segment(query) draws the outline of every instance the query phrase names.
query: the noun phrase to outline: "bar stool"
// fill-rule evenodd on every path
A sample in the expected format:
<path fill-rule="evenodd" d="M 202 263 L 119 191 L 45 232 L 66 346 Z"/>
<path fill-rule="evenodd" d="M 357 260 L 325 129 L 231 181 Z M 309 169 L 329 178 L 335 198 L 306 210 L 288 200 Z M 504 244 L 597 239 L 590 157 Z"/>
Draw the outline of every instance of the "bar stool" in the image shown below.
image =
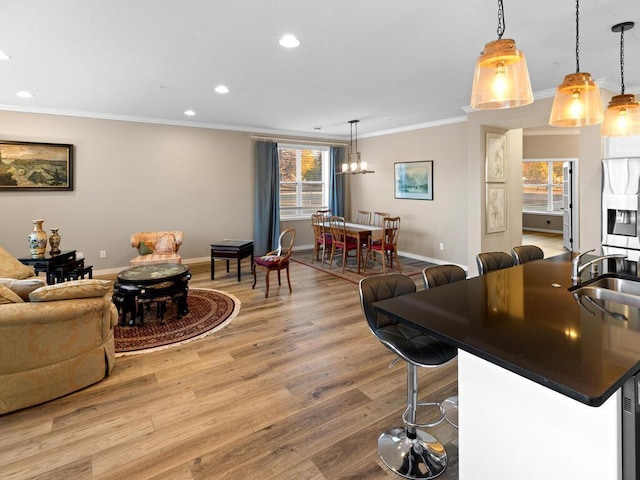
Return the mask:
<path fill-rule="evenodd" d="M 542 259 L 544 258 L 544 254 L 543 250 L 539 247 L 535 245 L 521 245 L 512 248 L 511 253 L 512 256 L 516 265 L 520 265 L 527 262 Z"/>
<path fill-rule="evenodd" d="M 514 259 L 510 254 L 499 251 L 497 252 L 486 252 L 477 254 L 476 259 L 478 268 L 480 275 L 483 275 L 493 271 L 514 266 Z"/>
<path fill-rule="evenodd" d="M 434 288 L 443 285 L 466 279 L 466 272 L 459 266 L 451 264 L 445 264 L 425 268 L 422 273 L 425 289 Z M 453 427 L 458 428 L 458 395 L 449 397 L 442 402 L 442 406 L 445 412 L 445 418 Z"/>
<path fill-rule="evenodd" d="M 401 274 L 388 274 L 363 278 L 359 284 L 361 306 L 370 329 L 382 344 L 407 363 L 407 407 L 402 416 L 404 426 L 391 428 L 380 435 L 378 442 L 378 452 L 385 465 L 399 475 L 411 479 L 432 479 L 441 474 L 447 467 L 448 458 L 444 446 L 434 437 L 419 428 L 427 428 L 441 423 L 444 418 L 444 411 L 439 402 L 418 402 L 418 386 L 417 367 L 437 367 L 445 364 L 456 357 L 457 349 L 417 330 L 396 322 L 385 315 L 377 312 L 373 307 L 374 302 L 397 296 L 415 292 L 416 288 L 414 281 L 409 276 Z M 416 411 L 418 406 L 436 406 L 439 410 L 439 418 L 428 424 L 418 424 L 416 420 Z"/>

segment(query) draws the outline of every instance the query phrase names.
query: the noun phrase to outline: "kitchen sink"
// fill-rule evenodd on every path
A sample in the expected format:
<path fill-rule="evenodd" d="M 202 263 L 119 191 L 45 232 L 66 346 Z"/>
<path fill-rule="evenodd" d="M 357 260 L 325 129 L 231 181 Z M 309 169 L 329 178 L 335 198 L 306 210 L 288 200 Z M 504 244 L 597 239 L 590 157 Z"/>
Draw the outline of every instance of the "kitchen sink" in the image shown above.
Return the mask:
<path fill-rule="evenodd" d="M 640 310 L 640 278 L 629 278 L 610 275 L 606 275 L 595 279 L 586 283 L 570 289 L 577 301 L 591 312 L 593 308 L 621 320 L 629 320 L 627 319 L 638 317 Z M 587 305 L 582 301 L 587 300 Z"/>
<path fill-rule="evenodd" d="M 610 276 L 605 276 L 594 279 L 596 280 L 586 283 L 586 287 L 591 287 L 603 289 L 611 291 L 640 296 L 640 278 L 634 279 L 625 278 Z"/>

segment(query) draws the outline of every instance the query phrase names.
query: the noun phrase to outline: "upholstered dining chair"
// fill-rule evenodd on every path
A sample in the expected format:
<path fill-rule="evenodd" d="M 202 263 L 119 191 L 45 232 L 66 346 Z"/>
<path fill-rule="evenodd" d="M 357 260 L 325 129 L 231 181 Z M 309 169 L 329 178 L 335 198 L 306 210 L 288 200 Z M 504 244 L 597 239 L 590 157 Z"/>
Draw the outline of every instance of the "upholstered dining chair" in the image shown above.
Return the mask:
<path fill-rule="evenodd" d="M 342 272 L 344 273 L 348 257 L 348 252 L 355 250 L 358 251 L 358 239 L 356 238 L 347 236 L 345 226 L 345 221 L 344 217 L 336 216 L 330 216 L 331 246 L 331 253 L 329 261 L 329 268 L 332 268 L 333 261 L 336 250 L 341 251 L 342 261 Z"/>
<path fill-rule="evenodd" d="M 325 257 L 327 252 L 327 248 L 331 248 L 332 240 L 330 229 L 326 224 L 327 218 L 323 213 L 315 213 L 311 215 L 311 221 L 314 234 L 314 245 L 312 261 L 315 260 L 319 260 L 320 251 L 322 248 L 322 265 L 324 265 Z"/>
<path fill-rule="evenodd" d="M 321 210 L 317 210 L 316 213 L 321 214 L 328 220 L 331 216 L 332 215 L 332 211 L 329 209 L 319 209 Z"/>
<path fill-rule="evenodd" d="M 265 277 L 266 285 L 265 298 L 268 297 L 270 284 L 269 277 L 271 271 L 277 271 L 278 285 L 281 286 L 281 270 L 286 270 L 287 280 L 290 294 L 292 291 L 290 280 L 289 265 L 289 261 L 292 251 L 296 233 L 295 228 L 289 228 L 281 232 L 278 241 L 278 248 L 260 257 L 255 258 L 252 268 L 254 279 L 252 289 L 255 288 L 257 281 L 257 269 L 259 268 L 266 271 Z"/>
<path fill-rule="evenodd" d="M 514 266 L 514 259 L 510 254 L 498 251 L 499 252 L 486 252 L 477 254 L 476 259 L 478 268 L 480 275 L 483 275 L 493 271 Z"/>
<path fill-rule="evenodd" d="M 355 223 L 363 225 L 369 225 L 371 221 L 371 212 L 369 211 L 358 210 L 356 216 L 356 221 Z"/>
<path fill-rule="evenodd" d="M 539 260 L 544 258 L 544 254 L 543 250 L 539 247 L 535 245 L 521 245 L 512 248 L 511 253 L 512 256 L 516 265 L 520 265 L 530 261 Z"/>
<path fill-rule="evenodd" d="M 375 256 L 380 255 L 383 268 L 383 273 L 386 273 L 386 265 L 388 260 L 390 266 L 393 270 L 393 261 L 395 257 L 398 270 L 401 274 L 401 266 L 398 257 L 397 245 L 400 228 L 400 217 L 386 217 L 383 221 L 383 230 L 382 237 L 378 239 L 369 236 L 366 252 L 367 254 L 367 262 L 365 262 L 365 268 L 366 270 L 368 260 L 372 258 L 375 266 Z"/>
<path fill-rule="evenodd" d="M 422 275 L 425 289 L 430 289 L 447 284 L 461 281 L 466 279 L 466 273 L 464 269 L 457 265 L 449 264 L 444 264 L 423 268 Z M 453 427 L 458 428 L 458 395 L 446 398 L 441 404 L 445 413 L 445 418 Z"/>
<path fill-rule="evenodd" d="M 389 213 L 387 212 L 373 212 L 372 223 L 372 225 L 378 227 L 382 227 L 384 218 L 389 217 Z"/>
<path fill-rule="evenodd" d="M 396 273 L 363 278 L 359 284 L 359 290 L 361 306 L 370 330 L 385 347 L 407 363 L 407 407 L 402 416 L 404 426 L 392 428 L 381 434 L 378 440 L 378 452 L 385 465 L 399 475 L 412 479 L 429 479 L 437 477 L 446 469 L 448 461 L 446 450 L 438 440 L 422 429 L 438 425 L 444 418 L 444 412 L 439 402 L 418 402 L 418 367 L 436 367 L 446 364 L 457 356 L 457 349 L 426 334 L 395 321 L 374 309 L 373 302 L 416 292 L 415 282 L 409 276 Z M 429 423 L 417 424 L 417 407 L 438 407 L 438 416 Z"/>

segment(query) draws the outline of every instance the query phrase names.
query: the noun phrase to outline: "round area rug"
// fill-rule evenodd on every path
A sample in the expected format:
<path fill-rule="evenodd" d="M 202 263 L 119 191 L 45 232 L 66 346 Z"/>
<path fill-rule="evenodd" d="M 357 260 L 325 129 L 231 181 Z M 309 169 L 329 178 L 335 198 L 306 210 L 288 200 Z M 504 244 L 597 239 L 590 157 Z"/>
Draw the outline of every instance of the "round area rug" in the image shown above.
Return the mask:
<path fill-rule="evenodd" d="M 188 314 L 178 320 L 175 306 L 169 302 L 164 323 L 157 319 L 153 307 L 150 312 L 145 312 L 144 325 L 131 327 L 116 325 L 114 335 L 116 356 L 121 356 L 148 352 L 180 345 L 208 335 L 226 326 L 238 313 L 240 309 L 240 301 L 232 295 L 216 290 L 195 288 L 189 289 L 187 302 L 190 309 Z"/>

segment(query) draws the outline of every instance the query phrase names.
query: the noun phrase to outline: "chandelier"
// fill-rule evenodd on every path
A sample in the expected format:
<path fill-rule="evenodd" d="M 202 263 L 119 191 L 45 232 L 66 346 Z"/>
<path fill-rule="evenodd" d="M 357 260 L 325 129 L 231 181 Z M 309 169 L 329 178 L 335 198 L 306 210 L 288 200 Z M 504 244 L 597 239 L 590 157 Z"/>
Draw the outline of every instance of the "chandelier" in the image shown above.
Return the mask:
<path fill-rule="evenodd" d="M 470 104 L 473 109 L 498 109 L 509 108 L 527 105 L 533 103 L 533 97 L 528 70 L 524 54 L 517 49 L 514 39 L 501 39 L 505 29 L 503 2 L 498 0 L 498 40 L 493 41 L 486 44 L 476 64 Z"/>
<path fill-rule="evenodd" d="M 621 36 L 620 43 L 621 90 L 621 94 L 613 96 L 605 113 L 605 118 L 601 128 L 601 135 L 607 137 L 630 136 L 640 135 L 640 104 L 635 98 L 634 94 L 625 94 L 624 75 L 624 32 L 634 28 L 634 22 L 624 22 L 611 27 L 612 32 L 620 32 Z"/>
<path fill-rule="evenodd" d="M 590 73 L 580 72 L 579 61 L 579 0 L 576 0 L 576 73 L 566 75 L 561 85 L 557 87 L 549 122 L 550 126 L 565 127 L 578 127 L 602 123 L 603 118 L 602 103 L 598 86 L 592 78 Z"/>
<path fill-rule="evenodd" d="M 367 161 L 361 161 L 361 155 L 357 148 L 357 125 L 360 120 L 352 120 L 348 122 L 350 125 L 350 152 L 348 155 L 348 161 L 342 164 L 342 171 L 339 173 L 346 174 L 357 174 L 376 173 L 373 171 L 367 170 Z M 354 137 L 353 133 L 354 129 L 355 124 L 355 149 L 354 146 Z"/>

